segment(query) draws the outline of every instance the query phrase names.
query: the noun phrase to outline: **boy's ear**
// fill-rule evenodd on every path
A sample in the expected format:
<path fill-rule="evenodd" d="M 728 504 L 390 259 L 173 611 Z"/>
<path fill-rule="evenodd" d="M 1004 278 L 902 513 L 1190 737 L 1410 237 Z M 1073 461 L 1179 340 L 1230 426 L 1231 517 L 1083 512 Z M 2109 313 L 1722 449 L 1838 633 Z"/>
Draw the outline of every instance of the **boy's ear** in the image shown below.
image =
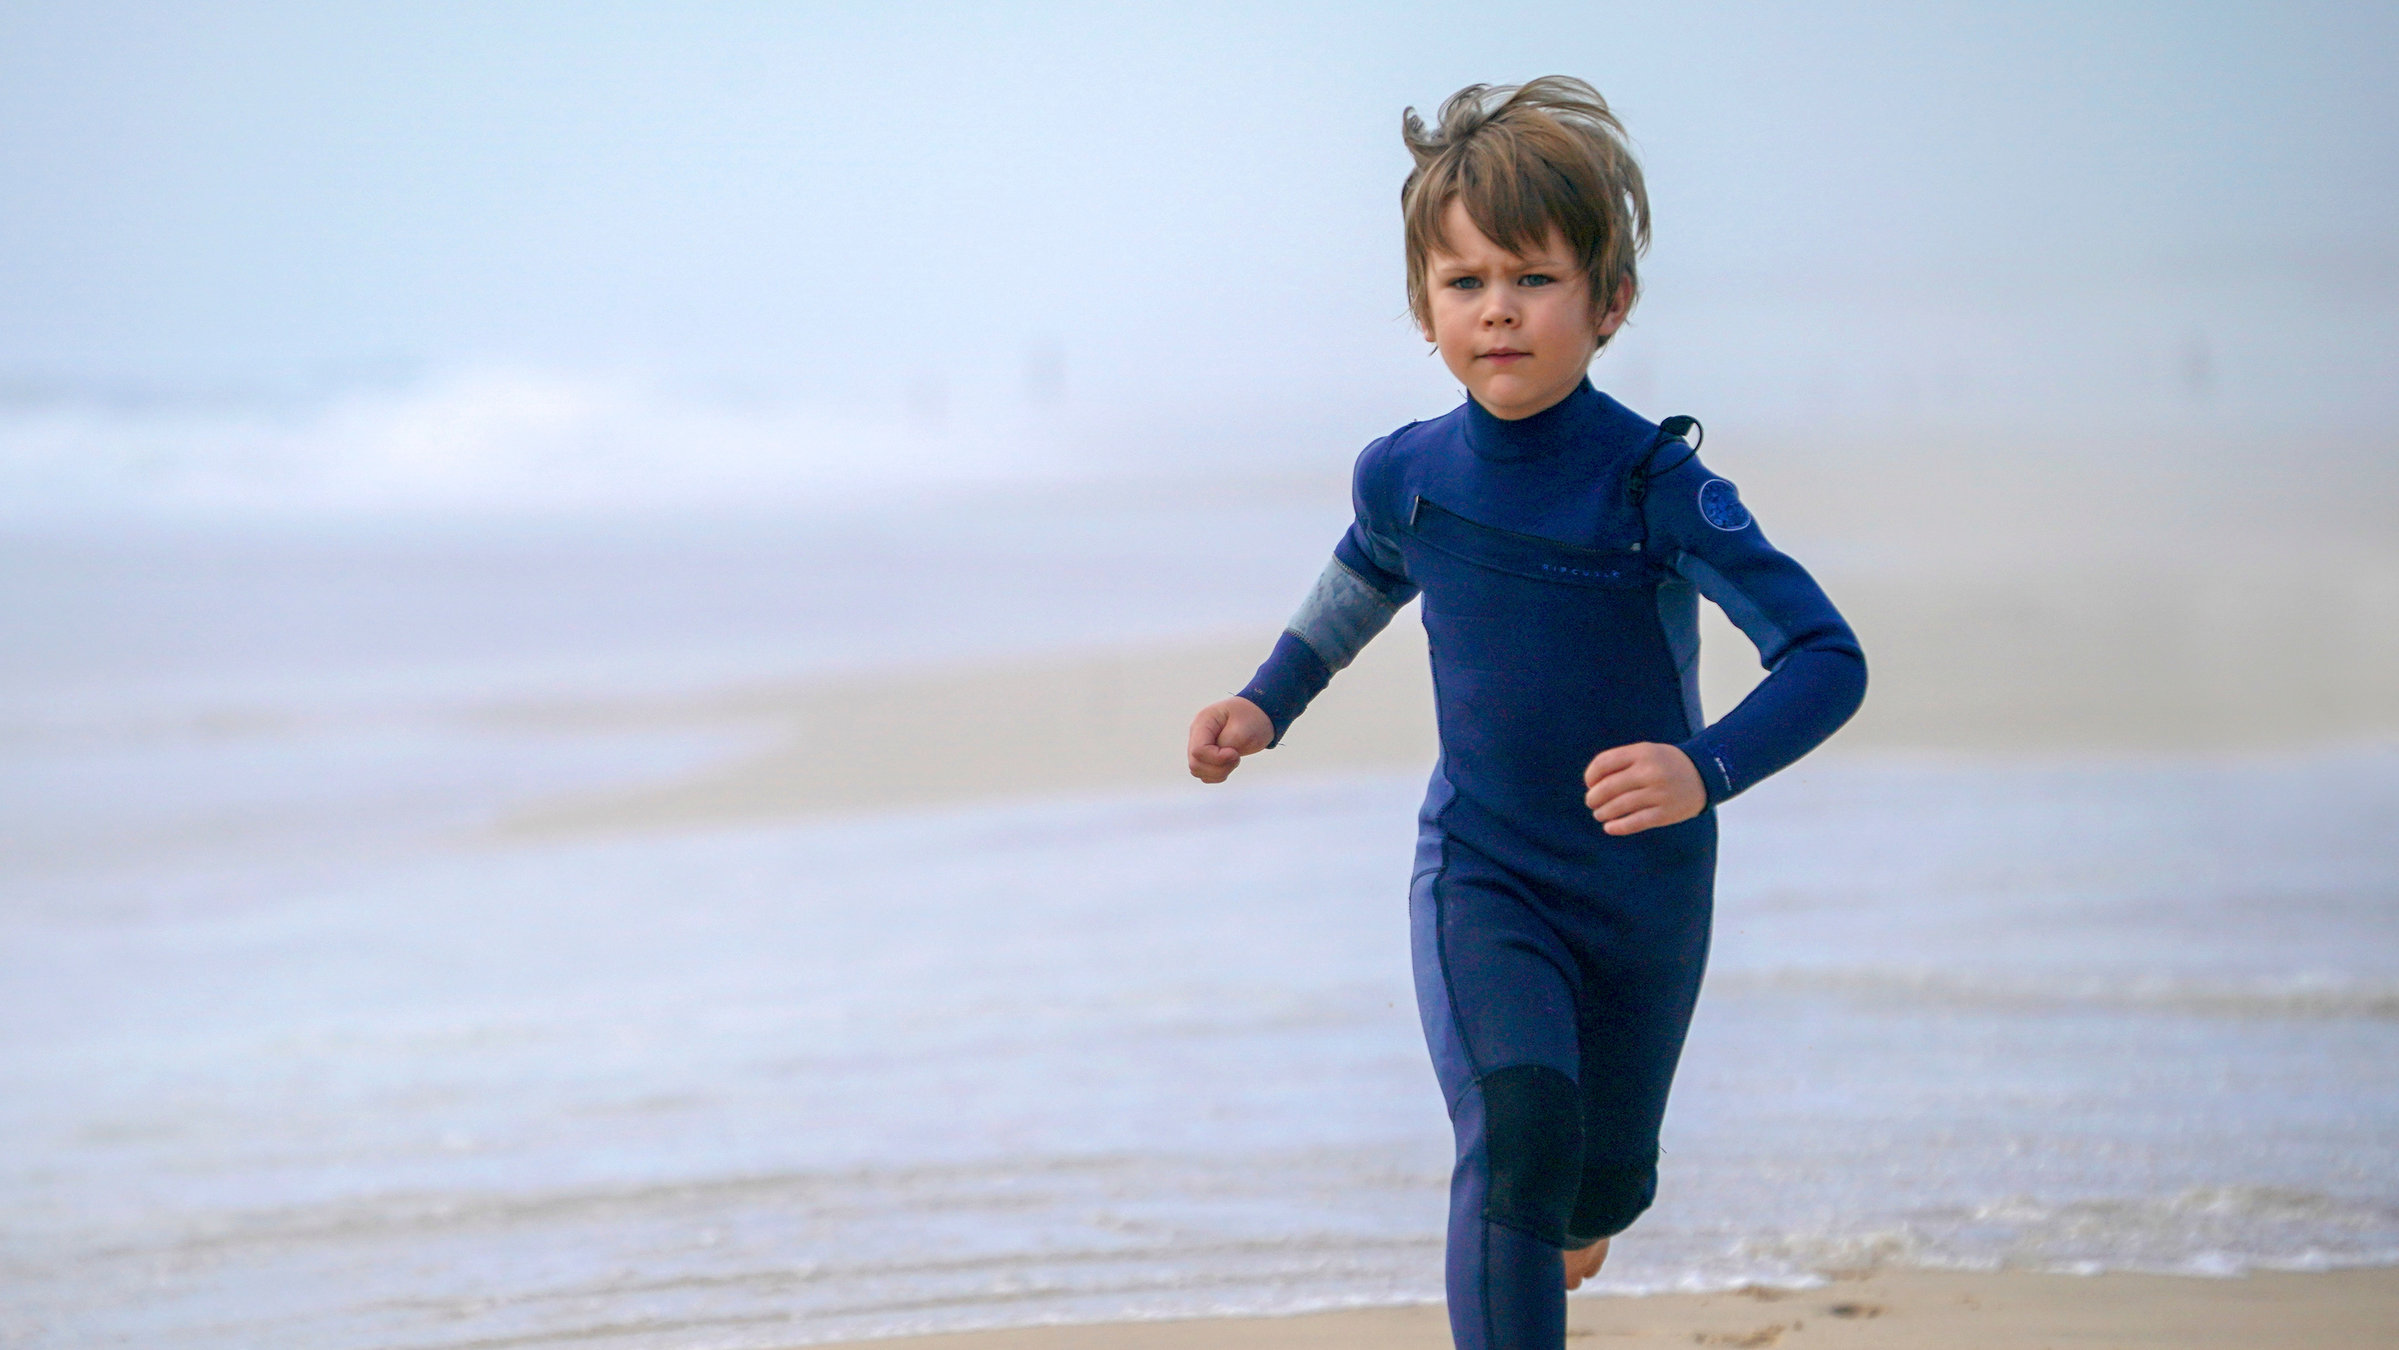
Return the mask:
<path fill-rule="evenodd" d="M 1607 308 L 1598 317 L 1595 327 L 1598 338 L 1604 341 L 1612 336 L 1620 329 L 1629 313 L 1633 298 L 1633 279 L 1628 276 L 1620 280 Z"/>

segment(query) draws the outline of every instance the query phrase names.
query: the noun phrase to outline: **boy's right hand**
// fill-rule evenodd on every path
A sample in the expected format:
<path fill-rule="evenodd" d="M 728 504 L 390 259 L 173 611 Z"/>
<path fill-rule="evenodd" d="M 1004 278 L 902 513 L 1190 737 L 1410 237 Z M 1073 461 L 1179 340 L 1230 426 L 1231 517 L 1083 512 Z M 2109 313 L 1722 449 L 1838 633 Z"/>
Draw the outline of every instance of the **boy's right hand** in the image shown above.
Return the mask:
<path fill-rule="evenodd" d="M 1243 697 L 1232 696 L 1208 705 L 1195 715 L 1189 732 L 1188 763 L 1191 774 L 1206 783 L 1222 783 L 1238 765 L 1241 758 L 1265 749 L 1273 738 L 1272 722 L 1258 706 Z"/>

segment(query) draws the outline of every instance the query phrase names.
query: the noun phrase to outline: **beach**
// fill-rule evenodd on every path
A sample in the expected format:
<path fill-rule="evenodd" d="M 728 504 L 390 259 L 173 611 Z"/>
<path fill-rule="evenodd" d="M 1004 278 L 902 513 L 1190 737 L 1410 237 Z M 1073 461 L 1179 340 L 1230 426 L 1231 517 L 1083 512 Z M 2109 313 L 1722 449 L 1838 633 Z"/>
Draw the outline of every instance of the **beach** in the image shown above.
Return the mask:
<path fill-rule="evenodd" d="M 2399 1277 L 2380 1270 L 2313 1275 L 2263 1274 L 2233 1282 L 2115 1274 L 2090 1276 L 1886 1272 L 1843 1277 L 1809 1290 L 1755 1288 L 1718 1293 L 1570 1300 L 1568 1340 L 1602 1346 L 1826 1347 L 1835 1350 L 1960 1346 L 2015 1350 L 2037 1347 L 2255 1347 L 2266 1350 L 2389 1344 L 2399 1317 Z M 1264 1350 L 1346 1350 L 1350 1347 L 1437 1350 L 1450 1344 L 1446 1319 L 1437 1307 L 1415 1306 L 1266 1318 L 1028 1329 L 874 1341 L 893 1350 L 1190 1350 L 1224 1346 Z"/>
<path fill-rule="evenodd" d="M 1189 710 L 1240 681 L 1341 524 L 1338 482 L 1290 481 L 1212 495 L 1131 486 L 754 522 L 24 529 L 9 536 L 5 1023 L 0 1039 L 0 1340 L 31 1345 L 610 1346 L 1440 1344 L 1439 1232 L 1448 1140 L 1414 1020 L 1399 902 L 1431 741 L 1421 629 L 1404 615 L 1278 749 L 1211 790 L 1181 772 Z M 2372 1344 L 2390 1322 L 2399 1239 L 2399 855 L 2386 824 L 2399 809 L 2399 567 L 2368 456 L 2328 507 L 2207 501 L 2152 480 L 2143 519 L 2116 531 L 1992 488 L 1886 464 L 1884 500 L 1842 501 L 1792 457 L 1744 482 L 1854 617 L 1875 662 L 1868 711 L 1823 753 L 1729 805 L 1712 970 L 1667 1122 L 1664 1194 L 1572 1310 L 1578 1335 L 1718 1345 Z M 1705 698 L 1721 711 L 1759 674 L 1711 612 Z M 2258 547 L 2227 559 L 2212 511 L 2237 517 Z"/>
<path fill-rule="evenodd" d="M 1414 603 L 1227 784 L 1186 771 L 1192 715 L 1248 683 L 1369 499 L 1438 418 L 1543 414 L 1581 371 L 1636 424 L 1690 424 L 1691 462 L 1502 434 L 1425 462 L 1418 501 L 1571 549 L 1768 541 L 1815 577 L 1865 649 L 1865 704 L 1817 749 L 1713 808 L 1704 976 L 1660 1130 L 1656 1197 L 1569 1302 L 1570 1347 L 2399 1347 L 2399 232 L 2399 10 L 2386 6 L 1284 6 L 380 5 L 98 6 L 27 0 L 0 16 L 0 1115 L 0 1350 L 671 1350 L 1442 1347 L 1455 1141 L 1419 1014 L 1408 910 L 1427 786 L 1444 787 L 1427 630 Z M 1701 604 L 1696 722 L 1726 718 L 1767 676 L 1742 629 Z M 1547 74 L 1589 81 L 1609 110 L 1557 135 L 1466 109 Z M 1445 720 L 1527 745 L 1526 671 L 1475 669 Z M 1772 649 L 1797 593 L 1709 583 Z M 1657 652 L 1636 596 L 1598 629 L 1560 592 L 1566 628 Z M 1463 635 L 1501 629 L 1427 571 Z"/>

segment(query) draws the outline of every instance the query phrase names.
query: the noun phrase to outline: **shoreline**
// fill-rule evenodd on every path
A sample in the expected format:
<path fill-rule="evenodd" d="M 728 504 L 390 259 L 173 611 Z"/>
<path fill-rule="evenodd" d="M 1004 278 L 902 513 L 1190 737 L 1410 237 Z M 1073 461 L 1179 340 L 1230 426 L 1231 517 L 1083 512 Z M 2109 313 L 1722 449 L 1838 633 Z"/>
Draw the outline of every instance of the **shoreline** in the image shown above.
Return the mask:
<path fill-rule="evenodd" d="M 2399 1339 L 2399 1265 L 2312 1272 L 2260 1271 L 2224 1278 L 2112 1272 L 2088 1275 L 2024 1271 L 1965 1272 L 1900 1270 L 1843 1273 L 1807 1289 L 1750 1287 L 1717 1293 L 1577 1296 L 1569 1299 L 1569 1344 L 1751 1347 L 1778 1350 L 1910 1350 L 1951 1346 L 2006 1350 L 2191 1347 L 2200 1350 L 2308 1350 L 2387 1345 Z M 1442 1350 L 1450 1344 L 1444 1310 L 1436 1303 L 1296 1314 L 1090 1323 L 911 1335 L 823 1344 L 871 1350 L 1215 1350 Z"/>

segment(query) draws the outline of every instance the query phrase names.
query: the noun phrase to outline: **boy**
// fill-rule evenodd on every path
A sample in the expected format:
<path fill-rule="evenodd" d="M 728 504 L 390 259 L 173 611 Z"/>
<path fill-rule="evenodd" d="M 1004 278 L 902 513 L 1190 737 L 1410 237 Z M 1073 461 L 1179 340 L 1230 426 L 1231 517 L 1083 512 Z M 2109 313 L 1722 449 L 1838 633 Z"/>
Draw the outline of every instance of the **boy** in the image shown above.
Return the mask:
<path fill-rule="evenodd" d="M 1211 784 L 1282 737 L 1307 703 L 1410 598 L 1423 595 L 1442 749 L 1422 811 L 1410 906 L 1419 1012 L 1457 1137 L 1447 1244 L 1449 1319 L 1460 1350 L 1563 1346 L 1566 1291 L 1597 1271 L 1608 1245 L 1654 1198 L 1659 1124 L 1700 981 L 1709 931 L 1717 804 L 1798 758 L 1834 732 L 1862 701 L 1866 667 L 1853 633 L 1808 574 L 1766 542 L 1732 486 L 1701 467 L 1691 446 L 1594 390 L 1584 372 L 1632 307 L 1648 224 L 1644 182 L 1602 97 L 1583 81 L 1551 76 L 1517 87 L 1470 86 L 1447 100 L 1432 131 L 1409 109 L 1402 128 L 1416 163 L 1402 191 L 1411 313 L 1470 397 L 1457 411 L 1373 442 L 1355 466 L 1355 524 L 1250 685 L 1194 717 L 1189 770 Z M 1756 644 L 1770 674 L 1736 710 L 1706 726 L 1697 699 L 1697 596 L 1716 602 Z"/>

